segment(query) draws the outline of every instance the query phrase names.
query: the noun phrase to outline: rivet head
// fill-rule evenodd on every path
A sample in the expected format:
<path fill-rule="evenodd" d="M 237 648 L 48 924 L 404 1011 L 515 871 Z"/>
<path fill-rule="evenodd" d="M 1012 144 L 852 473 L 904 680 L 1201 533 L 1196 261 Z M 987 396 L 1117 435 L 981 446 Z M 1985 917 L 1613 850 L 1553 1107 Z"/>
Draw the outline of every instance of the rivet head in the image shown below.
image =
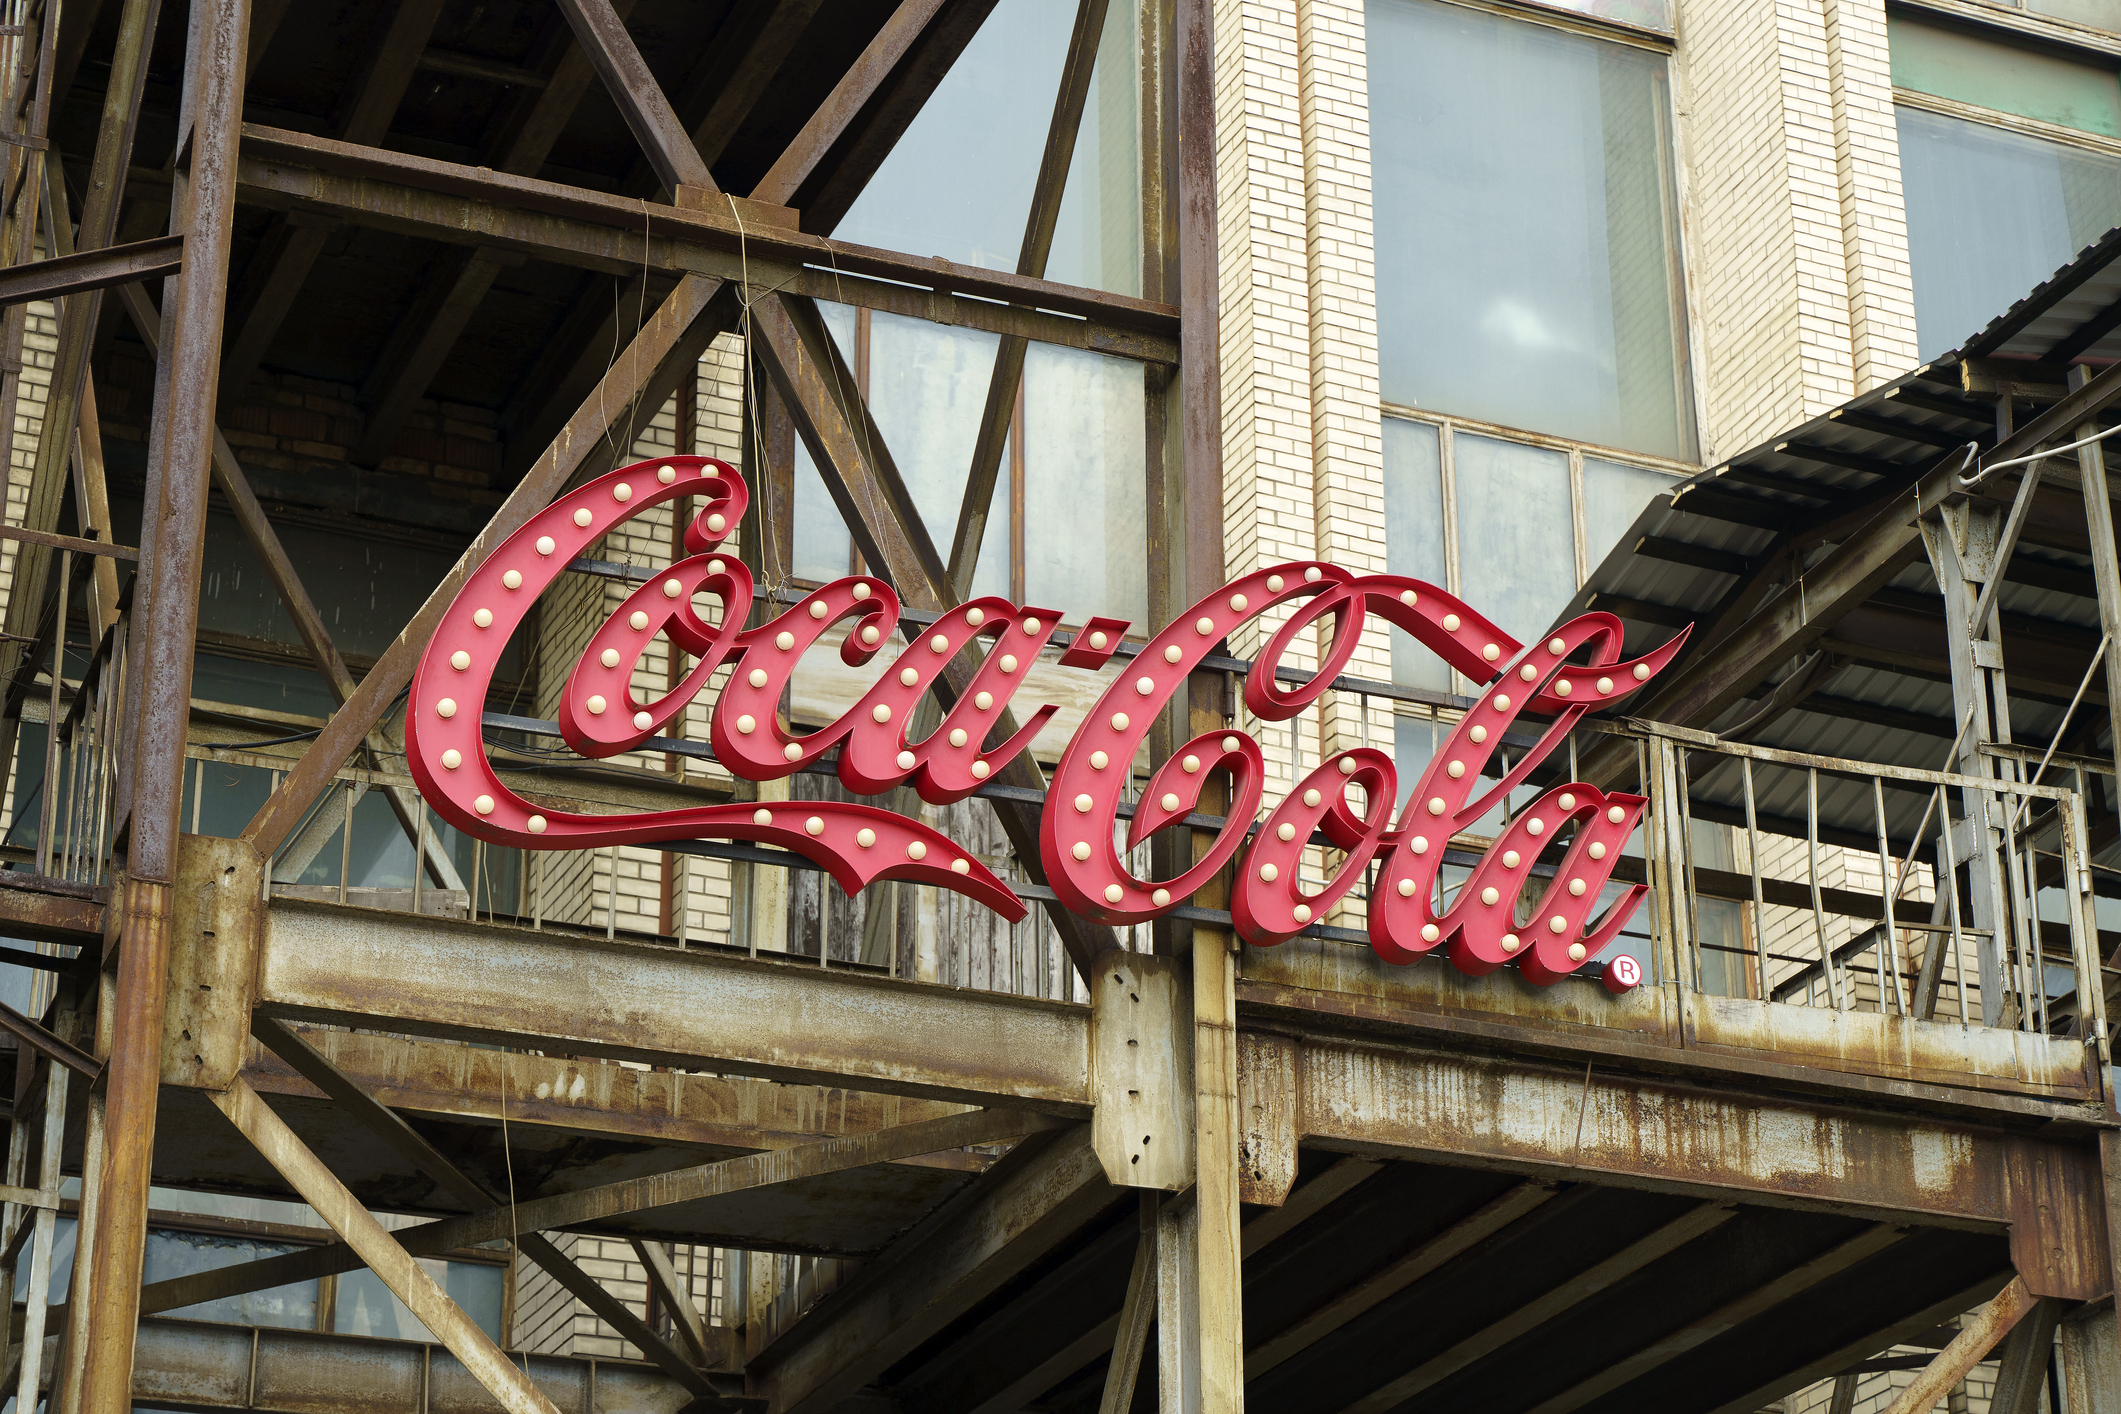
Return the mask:
<path fill-rule="evenodd" d="M 886 704 L 877 704 L 872 711 L 872 719 L 878 723 L 887 723 L 891 718 L 891 708 Z"/>
<path fill-rule="evenodd" d="M 450 660 L 452 667 L 459 671 L 467 670 L 471 665 L 471 658 L 467 651 L 459 650 L 453 653 Z"/>
<path fill-rule="evenodd" d="M 1270 862 L 1261 866 L 1258 872 L 1260 880 L 1267 882 L 1274 882 L 1278 877 L 1278 868 Z"/>
<path fill-rule="evenodd" d="M 984 779 L 991 773 L 989 763 L 984 760 L 975 760 L 970 767 L 970 772 L 975 779 Z"/>
<path fill-rule="evenodd" d="M 1421 936 L 1425 942 L 1434 943 L 1440 938 L 1440 928 L 1434 924 L 1427 924 L 1421 930 Z"/>
<path fill-rule="evenodd" d="M 645 611 L 636 610 L 629 617 L 629 624 L 636 631 L 645 631 L 649 624 L 649 617 Z"/>
<path fill-rule="evenodd" d="M 948 739 L 950 746 L 963 748 L 969 738 L 963 728 L 955 728 L 949 734 Z"/>
<path fill-rule="evenodd" d="M 1104 897 L 1108 903 L 1117 904 L 1121 902 L 1124 896 L 1124 891 L 1119 884 L 1108 885 L 1104 892 Z"/>
<path fill-rule="evenodd" d="M 855 836 L 858 847 L 869 848 L 875 844 L 876 836 L 873 830 L 865 827 L 859 830 Z"/>
<path fill-rule="evenodd" d="M 594 518 L 592 514 L 586 507 L 575 510 L 573 517 L 575 525 L 585 528 L 589 526 Z"/>
<path fill-rule="evenodd" d="M 1632 670 L 1634 678 L 1639 681 L 1647 680 L 1650 675 L 1650 667 L 1646 664 L 1638 663 Z"/>
<path fill-rule="evenodd" d="M 1248 606 L 1248 599 L 1242 594 L 1232 594 L 1229 599 L 1229 606 L 1234 611 L 1243 612 Z"/>
<path fill-rule="evenodd" d="M 783 751 L 784 759 L 791 762 L 799 761 L 803 753 L 803 749 L 799 743 L 791 742 L 785 746 Z"/>
<path fill-rule="evenodd" d="M 998 668 L 1005 674 L 1013 673 L 1018 665 L 1018 661 L 1014 655 L 1004 654 L 998 661 Z"/>
<path fill-rule="evenodd" d="M 1159 803 L 1164 812 L 1172 812 L 1178 810 L 1180 803 L 1180 798 L 1174 793 L 1167 792 L 1160 799 Z"/>
<path fill-rule="evenodd" d="M 1312 918 L 1312 910 L 1306 905 L 1298 904 L 1292 910 L 1292 916 L 1298 924 L 1307 923 Z"/>
<path fill-rule="evenodd" d="M 511 569 L 503 572 L 502 579 L 505 588 L 513 591 L 521 587 L 522 577 L 518 571 Z"/>
<path fill-rule="evenodd" d="M 1168 889 L 1158 888 L 1152 892 L 1152 904 L 1159 908 L 1167 906 L 1171 900 L 1171 895 Z"/>
<path fill-rule="evenodd" d="M 1306 568 L 1304 575 L 1306 582 L 1316 582 L 1322 578 L 1322 570 L 1316 566 Z"/>
<path fill-rule="evenodd" d="M 1563 639 L 1556 637 L 1548 642 L 1548 651 L 1558 657 L 1566 652 L 1566 645 Z"/>
<path fill-rule="evenodd" d="M 546 832 L 548 825 L 546 818 L 541 815 L 531 815 L 526 823 L 527 828 L 531 833 L 540 834 Z"/>
<path fill-rule="evenodd" d="M 1281 841 L 1286 842 L 1293 840 L 1295 833 L 1295 827 L 1289 823 L 1284 823 L 1277 828 L 1276 835 Z"/>
<path fill-rule="evenodd" d="M 805 831 L 814 837 L 822 834 L 824 829 L 824 823 L 821 817 L 811 816 L 805 820 Z"/>
<path fill-rule="evenodd" d="M 1083 793 L 1076 796 L 1074 802 L 1074 808 L 1080 813 L 1088 813 L 1092 808 L 1094 802 L 1089 794 Z"/>
<path fill-rule="evenodd" d="M 722 515 L 716 512 L 708 517 L 707 524 L 710 531 L 716 533 L 722 532 L 726 527 L 726 518 Z"/>
<path fill-rule="evenodd" d="M 472 618 L 475 626 L 483 629 L 491 626 L 493 619 L 491 611 L 482 607 L 474 611 Z"/>
<path fill-rule="evenodd" d="M 1279 593 L 1284 587 L 1283 577 L 1279 575 L 1270 575 L 1266 581 L 1266 587 L 1270 593 Z"/>
<path fill-rule="evenodd" d="M 1482 650 L 1482 655 L 1485 660 L 1491 662 L 1498 660 L 1502 652 L 1498 645 L 1491 643 L 1484 646 Z"/>
<path fill-rule="evenodd" d="M 754 825 L 763 827 L 770 825 L 772 818 L 770 810 L 762 808 L 755 811 L 753 817 Z"/>
<path fill-rule="evenodd" d="M 457 707 L 453 699 L 447 698 L 441 698 L 436 704 L 435 708 L 437 715 L 445 719 L 453 718 L 456 713 Z"/>
<path fill-rule="evenodd" d="M 620 654 L 614 649 L 606 648 L 600 655 L 600 662 L 605 668 L 610 669 L 616 668 L 620 661 Z"/>
<path fill-rule="evenodd" d="M 1465 767 L 1462 762 L 1454 760 L 1447 763 L 1446 774 L 1453 779 L 1458 779 L 1463 777 L 1465 773 Z"/>
<path fill-rule="evenodd" d="M 944 634 L 936 634 L 931 637 L 929 644 L 931 651 L 937 654 L 946 653 L 949 649 L 949 640 Z"/>
<path fill-rule="evenodd" d="M 657 476 L 659 483 L 666 485 L 673 484 L 676 478 L 675 468 L 666 464 L 658 467 Z"/>
<path fill-rule="evenodd" d="M 1197 633 L 1203 636 L 1211 635 L 1214 630 L 1214 621 L 1210 617 L 1203 615 L 1197 619 L 1195 625 Z"/>
<path fill-rule="evenodd" d="M 1153 693 L 1156 685 L 1154 679 L 1144 674 L 1135 681 L 1135 688 L 1138 694 L 1146 697 Z"/>
<path fill-rule="evenodd" d="M 1522 858 L 1516 850 L 1508 850 L 1502 856 L 1502 862 L 1506 868 L 1516 869 Z"/>
<path fill-rule="evenodd" d="M 1320 792 L 1314 788 L 1305 790 L 1302 798 L 1305 807 L 1316 807 L 1322 799 Z"/>
<path fill-rule="evenodd" d="M 1410 851 L 1417 855 L 1425 854 L 1429 847 L 1429 842 L 1425 836 L 1414 836 L 1409 842 Z"/>
<path fill-rule="evenodd" d="M 1487 887 L 1482 890 L 1480 896 L 1481 900 L 1484 905 L 1492 906 L 1499 901 L 1499 893 L 1494 887 Z"/>
<path fill-rule="evenodd" d="M 1078 861 L 1087 861 L 1091 853 L 1090 845 L 1086 842 L 1079 841 L 1071 849 L 1072 856 Z"/>
<path fill-rule="evenodd" d="M 1439 816 L 1445 812 L 1445 802 L 1439 797 L 1429 799 L 1426 808 L 1431 815 Z"/>
<path fill-rule="evenodd" d="M 861 629 L 859 636 L 864 645 L 873 646 L 880 640 L 880 629 L 874 625 L 867 625 Z"/>
<path fill-rule="evenodd" d="M 1181 760 L 1182 770 L 1188 774 L 1193 774 L 1199 772 L 1201 764 L 1200 758 L 1193 754 L 1189 754 Z"/>
<path fill-rule="evenodd" d="M 1089 763 L 1094 770 L 1104 770 L 1109 761 L 1109 757 L 1103 750 L 1093 751 L 1089 759 Z"/>
<path fill-rule="evenodd" d="M 903 750 L 898 753 L 895 759 L 898 770 L 909 771 L 915 767 L 917 758 L 911 750 Z"/>
<path fill-rule="evenodd" d="M 1571 961 L 1582 962 L 1587 954 L 1587 947 L 1580 942 L 1570 945 L 1569 954 Z"/>
<path fill-rule="evenodd" d="M 989 710 L 993 703 L 993 698 L 991 693 L 983 691 L 975 695 L 974 702 L 975 707 L 981 711 Z"/>
<path fill-rule="evenodd" d="M 1109 637 L 1103 631 L 1093 631 L 1090 636 L 1090 645 L 1093 650 L 1102 651 L 1109 645 Z"/>
<path fill-rule="evenodd" d="M 1558 914 L 1550 917 L 1548 925 L 1551 932 L 1558 934 L 1565 932 L 1568 926 L 1565 918 Z"/>
<path fill-rule="evenodd" d="M 1028 636 L 1035 636 L 1042 631 L 1042 623 L 1036 616 L 1023 619 L 1021 626 L 1024 633 Z"/>
<path fill-rule="evenodd" d="M 1580 897 L 1587 891 L 1587 882 L 1582 879 L 1572 879 L 1569 884 L 1568 891 L 1573 897 Z"/>
<path fill-rule="evenodd" d="M 951 866 L 952 871 L 961 875 L 969 874 L 970 864 L 967 859 L 960 857 L 952 861 Z"/>
<path fill-rule="evenodd" d="M 1240 749 L 1239 739 L 1234 736 L 1225 736 L 1220 743 L 1222 751 L 1227 754 L 1236 754 Z"/>
<path fill-rule="evenodd" d="M 653 723 L 652 715 L 646 711 L 640 711 L 635 714 L 633 721 L 636 730 L 643 731 L 649 730 Z"/>
<path fill-rule="evenodd" d="M 679 597 L 683 592 L 683 585 L 677 578 L 669 578 L 664 581 L 662 588 L 665 596 L 674 599 Z"/>
<path fill-rule="evenodd" d="M 489 815 L 494 811 L 495 803 L 490 795 L 480 795 L 474 802 L 474 809 L 482 816 Z"/>
<path fill-rule="evenodd" d="M 1415 882 L 1411 879 L 1401 879 L 1396 887 L 1401 897 L 1412 897 L 1416 891 Z"/>
<path fill-rule="evenodd" d="M 793 634 L 787 631 L 782 631 L 775 638 L 776 647 L 782 651 L 789 651 L 794 647 L 795 641 Z"/>
<path fill-rule="evenodd" d="M 917 840 L 909 843 L 907 850 L 908 857 L 917 861 L 925 858 L 928 849 L 924 842 Z"/>
<path fill-rule="evenodd" d="M 551 536 L 542 536 L 535 543 L 535 549 L 540 556 L 550 556 L 556 550 L 556 543 Z"/>
<path fill-rule="evenodd" d="M 738 717 L 735 723 L 735 727 L 739 734 L 750 735 L 756 728 L 756 721 L 753 716 L 746 714 Z"/>
<path fill-rule="evenodd" d="M 1521 940 L 1517 934 L 1505 934 L 1501 941 L 1502 950 L 1506 953 L 1513 953 L 1521 948 Z"/>
<path fill-rule="evenodd" d="M 1456 632 L 1460 628 L 1461 622 L 1460 617 L 1455 614 L 1445 614 L 1441 621 L 1443 627 L 1449 632 Z"/>
<path fill-rule="evenodd" d="M 606 710 L 607 700 L 601 695 L 592 695 L 586 699 L 585 707 L 593 715 L 600 715 Z"/>
<path fill-rule="evenodd" d="M 1607 816 L 1610 823 L 1619 824 L 1625 817 L 1625 813 L 1622 807 L 1614 806 L 1608 809 Z"/>
<path fill-rule="evenodd" d="M 1589 847 L 1587 852 L 1593 860 L 1602 860 L 1607 852 L 1607 846 L 1602 842 L 1593 842 Z"/>
<path fill-rule="evenodd" d="M 450 770 L 457 770 L 461 764 L 462 758 L 460 752 L 453 748 L 445 750 L 441 755 L 440 761 L 444 768 Z"/>
<path fill-rule="evenodd" d="M 1110 722 L 1112 730 L 1123 732 L 1129 729 L 1130 720 L 1127 714 L 1123 712 L 1117 712 L 1112 715 Z"/>
<path fill-rule="evenodd" d="M 1596 690 L 1601 695 L 1610 695 L 1613 690 L 1613 680 L 1609 677 L 1600 677 L 1596 683 Z"/>
<path fill-rule="evenodd" d="M 612 497 L 621 503 L 630 501 L 633 493 L 630 484 L 626 482 L 619 482 L 612 487 Z"/>

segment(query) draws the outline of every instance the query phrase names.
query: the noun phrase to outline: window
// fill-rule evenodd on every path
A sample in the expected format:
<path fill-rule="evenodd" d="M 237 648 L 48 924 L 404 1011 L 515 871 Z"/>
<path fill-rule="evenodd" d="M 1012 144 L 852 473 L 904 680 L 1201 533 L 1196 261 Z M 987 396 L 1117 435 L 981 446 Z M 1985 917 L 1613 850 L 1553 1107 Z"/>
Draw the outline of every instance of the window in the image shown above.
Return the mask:
<path fill-rule="evenodd" d="M 1893 77 L 1920 357 L 1929 360 L 1963 343 L 2121 220 L 2121 82 L 2112 63 L 2096 64 L 2057 51 L 2003 42 L 1970 29 L 1925 23 L 1895 13 L 1889 18 Z"/>
<path fill-rule="evenodd" d="M 1986 4 L 2005 9 L 2013 9 L 2109 31 L 2121 31 L 2121 8 L 2116 7 L 2113 0 L 1983 0 Z"/>
<path fill-rule="evenodd" d="M 1432 0 L 1370 0 L 1368 22 L 1382 396 L 1383 400 L 1680 460 L 1693 456 L 1694 439 L 1682 328 L 1666 58 L 1662 54 Z"/>

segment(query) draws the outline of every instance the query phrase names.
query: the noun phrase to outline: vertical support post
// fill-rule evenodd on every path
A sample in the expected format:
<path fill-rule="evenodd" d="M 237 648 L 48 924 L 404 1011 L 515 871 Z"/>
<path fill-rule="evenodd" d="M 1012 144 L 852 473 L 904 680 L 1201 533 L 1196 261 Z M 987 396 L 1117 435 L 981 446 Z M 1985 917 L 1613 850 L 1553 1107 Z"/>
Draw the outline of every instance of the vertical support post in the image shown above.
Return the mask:
<path fill-rule="evenodd" d="M 1832 1006 L 1837 1010 L 1851 1009 L 1854 1001 L 1848 994 L 1846 981 L 1838 972 L 1824 921 L 1818 852 L 1818 792 L 1816 767 L 1807 770 L 1807 862 L 1816 940 Z"/>
<path fill-rule="evenodd" d="M 1202 1414 L 1232 1414 L 1243 1409 L 1243 1355 L 1237 1039 L 1234 996 L 1235 963 L 1234 942 L 1228 934 L 1196 928 L 1193 948 L 1196 1172 L 1194 1215 L 1197 1268 L 1190 1295 L 1197 1308 L 1195 1339 L 1200 1372 L 1199 1395 Z"/>
<path fill-rule="evenodd" d="M 171 227 L 186 237 L 185 271 L 165 286 L 168 313 L 158 367 L 145 515 L 156 550 L 142 557 L 143 611 L 135 701 L 128 888 L 117 975 L 115 1046 L 106 1076 L 106 1144 L 89 1265 L 74 1278 L 86 1316 L 86 1378 L 81 1407 L 88 1414 L 128 1414 L 160 1072 L 186 734 L 198 611 L 198 591 L 232 225 L 236 150 L 248 24 L 248 0 L 193 0 L 186 59 L 184 117 L 178 132 L 190 162 L 174 175 Z"/>
<path fill-rule="evenodd" d="M 2101 442 L 2094 442 L 2078 449 L 2077 456 L 2100 625 L 2110 644 L 2121 649 L 2121 551 L 2117 551 L 2115 527 Z M 2117 770 L 2121 770 L 2121 651 L 2111 650 L 2104 655 L 2103 665 L 2110 734 Z M 2089 379 L 2091 371 L 2080 365 L 2070 368 L 2067 381 L 2072 389 L 2081 388 Z M 2089 422 L 2080 425 L 2071 433 L 2073 439 L 2094 436 L 2097 429 Z"/>
<path fill-rule="evenodd" d="M 1159 1414 L 1202 1414 L 1204 1407 L 1200 1382 L 1201 1353 L 1199 1348 L 1198 1253 L 1200 1227 L 1198 1203 L 1184 1194 L 1179 1200 L 1163 1205 L 1156 1217 L 1156 1300 L 1158 1339 Z"/>

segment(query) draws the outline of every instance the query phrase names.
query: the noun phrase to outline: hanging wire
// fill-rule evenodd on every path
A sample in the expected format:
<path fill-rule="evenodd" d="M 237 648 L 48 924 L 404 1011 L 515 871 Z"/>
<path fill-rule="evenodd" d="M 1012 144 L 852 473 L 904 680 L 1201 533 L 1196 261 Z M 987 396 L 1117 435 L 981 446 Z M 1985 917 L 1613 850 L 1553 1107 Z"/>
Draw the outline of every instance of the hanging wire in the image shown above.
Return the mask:
<path fill-rule="evenodd" d="M 1962 464 L 1955 475 L 1962 489 L 1973 489 L 1990 475 L 1997 471 L 2058 456 L 2121 434 L 2121 424 L 2058 447 L 2049 448 L 2028 455 L 1979 467 L 1979 443 L 1968 442 Z M 1968 466 L 1978 467 L 1971 476 L 1966 475 Z"/>

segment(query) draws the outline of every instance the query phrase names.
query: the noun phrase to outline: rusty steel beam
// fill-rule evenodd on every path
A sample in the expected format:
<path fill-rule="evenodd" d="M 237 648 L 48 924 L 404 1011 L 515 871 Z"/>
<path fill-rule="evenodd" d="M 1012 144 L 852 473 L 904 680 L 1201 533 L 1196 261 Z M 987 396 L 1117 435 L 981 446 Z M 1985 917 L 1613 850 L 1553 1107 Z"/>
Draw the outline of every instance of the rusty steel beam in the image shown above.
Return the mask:
<path fill-rule="evenodd" d="M 2021 1277 L 2012 1281 L 1965 1322 L 1959 1335 L 1906 1387 L 1897 1393 L 1885 1414 L 1926 1414 L 1988 1354 L 2036 1304 Z"/>
<path fill-rule="evenodd" d="M 703 160 L 710 164 L 717 160 L 762 96 L 766 93 L 818 9 L 821 0 L 776 0 L 775 4 L 735 9 L 724 25 L 747 22 L 756 24 L 740 56 L 726 68 L 726 76 L 701 120 L 691 131 L 691 140 Z M 729 37 L 718 31 L 716 41 L 718 48 Z"/>
<path fill-rule="evenodd" d="M 1028 1140 L 939 1214 L 939 1220 L 916 1230 L 889 1257 L 872 1264 L 825 1307 L 784 1333 L 747 1365 L 747 1381 L 779 1414 L 813 1414 L 835 1408 L 1038 1260 L 1058 1250 L 1126 1193 L 1107 1184 L 1084 1125 L 1045 1140 Z"/>
<path fill-rule="evenodd" d="M 252 1034 L 409 1163 L 456 1199 L 476 1211 L 491 1208 L 500 1199 L 457 1167 L 392 1111 L 351 1081 L 302 1038 L 267 1016 L 253 1015 Z M 673 1378 L 700 1396 L 719 1393 L 691 1360 L 678 1352 L 625 1304 L 586 1273 L 539 1231 L 510 1231 L 519 1249 Z"/>
<path fill-rule="evenodd" d="M 83 894 L 47 892 L 24 880 L 23 886 L 15 886 L 13 879 L 0 875 L 0 923 L 0 929 L 8 938 L 85 945 L 101 943 L 107 906 L 100 890 Z"/>
<path fill-rule="evenodd" d="M 121 936 L 114 1010 L 119 1041 L 108 1063 L 105 1112 L 109 1138 L 98 1182 L 100 1197 L 88 1269 L 74 1280 L 94 1296 L 85 1328 L 88 1374 L 81 1405 L 88 1414 L 120 1414 L 128 1408 L 153 1154 L 192 669 L 197 627 L 215 398 L 234 213 L 236 144 L 248 23 L 247 0 L 194 0 L 185 67 L 185 110 L 191 122 L 189 171 L 179 174 L 171 222 L 186 235 L 186 269 L 168 288 L 167 339 L 156 370 L 139 599 L 128 677 L 139 686 L 128 694 L 130 776 L 127 914 Z"/>
<path fill-rule="evenodd" d="M 639 52 L 609 0 L 559 0 L 561 8 L 582 49 L 668 192 L 674 195 L 689 187 L 708 195 L 718 191 L 708 169 Z"/>
<path fill-rule="evenodd" d="M 623 416 L 641 386 L 655 376 L 665 357 L 682 343 L 720 290 L 720 282 L 704 277 L 687 277 L 644 329 L 619 355 L 602 381 L 510 495 L 343 706 L 242 832 L 261 854 L 270 856 L 291 834 L 408 681 L 437 623 L 464 583 L 496 546 L 545 507 L 600 444 L 614 417 Z"/>
<path fill-rule="evenodd" d="M 141 1322 L 133 1398 L 139 1404 L 247 1414 L 315 1414 L 323 1398 L 337 1414 L 401 1414 L 412 1406 L 441 1413 L 494 1407 L 481 1396 L 465 1368 L 445 1349 L 421 1342 L 153 1317 Z M 688 1392 L 650 1364 L 620 1359 L 517 1354 L 510 1356 L 544 1397 L 569 1410 L 594 1410 L 601 1414 L 668 1414 L 686 1404 Z"/>
<path fill-rule="evenodd" d="M 740 1157 L 648 1177 L 583 1189 L 396 1230 L 394 1243 L 412 1256 L 431 1255 L 501 1239 L 516 1240 L 521 1232 L 595 1224 L 597 1219 L 833 1173 L 943 1149 L 998 1142 L 1055 1128 L 1066 1122 L 1019 1112 L 973 1111 L 871 1134 L 823 1141 L 793 1149 Z M 202 1271 L 152 1284 L 141 1293 L 143 1308 L 151 1313 L 358 1268 L 371 1258 L 351 1238 L 344 1242 Z M 226 1106 L 225 1097 L 209 1094 L 216 1104 Z"/>
<path fill-rule="evenodd" d="M 832 342 L 812 306 L 773 295 L 751 305 L 752 338 L 864 560 L 893 585 L 908 608 L 938 614 L 960 601 L 913 501 Z M 1091 977 L 1099 956 L 1120 946 L 1112 929 L 1078 916 L 1054 900 L 1045 909 L 1080 974 Z M 1036 884 L 1045 884 L 1038 840 L 1040 811 L 1023 801 L 991 801 L 1020 865 Z M 977 665 L 962 656 L 953 660 L 934 688 L 946 711 L 970 686 Z M 1044 773 L 1027 753 L 1008 761 L 997 777 L 999 784 L 1043 792 Z M 1005 709 L 996 714 L 994 731 L 1004 737 L 1015 729 L 1013 715 Z"/>
<path fill-rule="evenodd" d="M 378 1027 L 355 1017 L 390 1017 L 387 1029 L 452 1039 L 502 1042 L 547 1051 L 979 1104 L 1004 1104 L 1070 1117 L 1086 1117 L 1091 1106 L 1088 1011 L 1061 1003 L 880 979 L 857 973 L 720 955 L 274 899 L 260 951 L 258 1005 L 273 1016 Z M 525 990 L 520 978 L 551 978 L 552 986 Z M 507 1040 L 545 1034 L 547 1041 Z"/>
<path fill-rule="evenodd" d="M 146 279 L 161 279 L 175 274 L 182 268 L 183 236 L 169 235 L 117 246 L 89 250 L 0 269 L 0 305 L 52 299 Z"/>
<path fill-rule="evenodd" d="M 226 1092 L 208 1092 L 211 1100 L 424 1326 L 438 1338 L 509 1414 L 559 1414 L 558 1406 L 542 1393 L 460 1306 L 450 1299 L 413 1256 L 348 1191 L 253 1090 L 237 1078 Z"/>
<path fill-rule="evenodd" d="M 947 0 L 902 0 L 889 19 L 756 186 L 752 197 L 776 205 L 794 205 L 806 182 L 820 169 L 831 149 L 845 137 L 859 116 L 926 31 Z"/>

